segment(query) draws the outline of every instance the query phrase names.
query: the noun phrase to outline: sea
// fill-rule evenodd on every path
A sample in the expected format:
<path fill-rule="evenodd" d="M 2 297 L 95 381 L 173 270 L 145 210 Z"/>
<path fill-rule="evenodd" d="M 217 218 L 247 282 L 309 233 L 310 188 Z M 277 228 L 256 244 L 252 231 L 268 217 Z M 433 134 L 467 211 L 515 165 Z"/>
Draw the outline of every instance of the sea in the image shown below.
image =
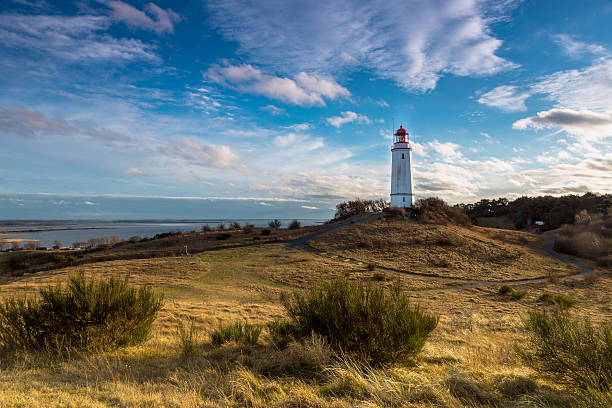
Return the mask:
<path fill-rule="evenodd" d="M 237 220 L 223 219 L 204 219 L 202 220 L 144 220 L 110 221 L 91 220 L 87 221 L 75 220 L 47 221 L 43 220 L 29 221 L 0 221 L 0 239 L 6 242 L 12 238 L 22 240 L 38 240 L 41 247 L 52 247 L 55 241 L 59 241 L 63 246 L 70 247 L 73 242 L 85 242 L 92 238 L 117 237 L 122 240 L 126 240 L 136 236 L 142 238 L 150 238 L 158 234 L 178 231 L 182 232 L 201 231 L 203 226 L 207 225 L 213 229 L 222 224 L 227 227 L 233 222 L 238 222 L 242 225 L 247 223 L 259 227 L 267 227 L 270 219 L 241 219 Z M 327 221 L 326 219 L 298 219 L 302 226 L 320 225 Z M 285 228 L 294 220 L 290 219 L 281 219 L 281 228 Z"/>

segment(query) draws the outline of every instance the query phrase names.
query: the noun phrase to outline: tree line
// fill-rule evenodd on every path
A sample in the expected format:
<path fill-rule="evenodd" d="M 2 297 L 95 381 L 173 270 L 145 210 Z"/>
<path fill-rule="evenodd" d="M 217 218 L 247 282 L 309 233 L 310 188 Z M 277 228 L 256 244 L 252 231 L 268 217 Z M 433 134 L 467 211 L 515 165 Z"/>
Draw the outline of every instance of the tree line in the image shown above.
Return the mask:
<path fill-rule="evenodd" d="M 528 197 L 524 196 L 511 201 L 503 197 L 495 199 L 483 199 L 475 203 L 458 205 L 472 220 L 473 224 L 478 224 L 478 219 L 482 217 L 506 217 L 512 221 L 518 230 L 532 225 L 537 221 L 542 221 L 541 231 L 553 230 L 564 224 L 573 224 L 576 214 L 585 210 L 589 213 L 605 213 L 612 205 L 612 194 L 599 194 L 588 192 L 582 195 L 568 195 L 557 197 L 547 196 Z"/>

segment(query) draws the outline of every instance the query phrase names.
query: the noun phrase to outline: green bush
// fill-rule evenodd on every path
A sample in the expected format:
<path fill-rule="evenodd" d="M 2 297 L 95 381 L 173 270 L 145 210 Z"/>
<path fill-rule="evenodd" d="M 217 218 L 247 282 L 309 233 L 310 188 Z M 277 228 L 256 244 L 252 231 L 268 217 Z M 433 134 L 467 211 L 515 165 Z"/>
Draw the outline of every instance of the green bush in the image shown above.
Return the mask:
<path fill-rule="evenodd" d="M 524 325 L 528 332 L 528 345 L 524 348 L 517 345 L 516 350 L 523 361 L 532 368 L 555 381 L 562 381 L 584 389 L 610 390 L 612 386 L 612 327 L 608 322 L 598 327 L 594 326 L 588 318 L 573 319 L 567 311 L 560 309 L 551 314 L 541 313 L 534 311 L 529 312 L 524 319 Z"/>
<path fill-rule="evenodd" d="M 501 295 L 506 295 L 512 293 L 514 289 L 510 286 L 508 285 L 504 285 L 499 288 L 498 293 Z"/>
<path fill-rule="evenodd" d="M 563 295 L 555 295 L 544 293 L 538 299 L 538 301 L 543 302 L 549 304 L 554 304 L 562 308 L 566 309 L 575 305 L 577 300 L 575 300 Z"/>
<path fill-rule="evenodd" d="M 261 235 L 263 236 L 267 236 L 271 234 L 271 230 L 269 229 L 265 229 L 261 230 Z"/>
<path fill-rule="evenodd" d="M 379 286 L 365 285 L 340 279 L 329 283 L 324 282 L 312 288 L 304 294 L 295 291 L 292 297 L 283 296 L 282 301 L 288 315 L 288 320 L 283 323 L 276 323 L 275 331 L 299 341 L 310 336 L 313 332 L 325 338 L 330 345 L 341 352 L 358 355 L 375 364 L 381 364 L 406 361 L 418 354 L 431 331 L 437 326 L 438 318 L 423 312 L 416 306 L 411 306 L 407 297 L 401 293 L 398 285 L 389 291 Z"/>
<path fill-rule="evenodd" d="M 252 345 L 256 344 L 263 329 L 259 326 L 250 324 L 247 322 L 243 322 L 238 321 L 228 325 L 220 325 L 220 327 L 211 334 L 212 343 L 215 345 L 221 345 L 232 340 L 237 343 Z"/>
<path fill-rule="evenodd" d="M 231 234 L 229 233 L 219 233 L 221 234 L 217 234 L 216 237 L 217 240 L 225 240 L 229 238 L 230 238 Z"/>
<path fill-rule="evenodd" d="M 60 284 L 40 291 L 40 298 L 35 299 L 17 298 L 10 298 L 0 303 L 0 344 L 8 348 L 33 350 L 47 348 L 110 349 L 142 342 L 148 337 L 151 325 L 162 305 L 162 296 L 147 287 L 137 289 L 129 285 L 127 279 L 111 278 L 107 281 L 87 280 L 82 274 L 71 278 L 66 286 Z"/>
<path fill-rule="evenodd" d="M 198 346 L 198 332 L 195 326 L 195 320 L 192 318 L 190 318 L 185 322 L 181 320 L 177 320 L 177 327 L 176 334 L 179 341 L 181 345 L 182 355 L 187 356 L 193 354 Z"/>
<path fill-rule="evenodd" d="M 298 220 L 294 220 L 289 224 L 288 229 L 293 230 L 301 228 L 301 224 Z"/>

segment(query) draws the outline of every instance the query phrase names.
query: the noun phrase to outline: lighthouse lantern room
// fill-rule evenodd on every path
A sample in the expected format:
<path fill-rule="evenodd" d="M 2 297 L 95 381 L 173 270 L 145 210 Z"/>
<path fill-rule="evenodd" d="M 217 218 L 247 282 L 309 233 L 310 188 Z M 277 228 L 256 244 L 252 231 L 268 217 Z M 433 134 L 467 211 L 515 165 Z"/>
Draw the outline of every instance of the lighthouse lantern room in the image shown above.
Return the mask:
<path fill-rule="evenodd" d="M 401 125 L 394 135 L 394 142 L 391 148 L 392 156 L 391 194 L 390 197 L 390 207 L 396 207 L 411 208 L 414 203 L 413 187 L 412 168 L 412 148 L 409 142 L 409 134 Z"/>

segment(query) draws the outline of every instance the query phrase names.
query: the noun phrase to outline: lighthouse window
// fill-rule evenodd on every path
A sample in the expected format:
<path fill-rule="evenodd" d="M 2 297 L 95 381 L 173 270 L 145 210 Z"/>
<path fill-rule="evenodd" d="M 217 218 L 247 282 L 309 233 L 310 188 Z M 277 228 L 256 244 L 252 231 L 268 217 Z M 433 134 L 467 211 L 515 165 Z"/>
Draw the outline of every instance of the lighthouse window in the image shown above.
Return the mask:
<path fill-rule="evenodd" d="M 404 153 L 402 153 L 402 159 L 406 158 L 404 157 Z"/>
<path fill-rule="evenodd" d="M 405 197 L 402 197 L 403 200 L 401 201 L 405 202 Z"/>

